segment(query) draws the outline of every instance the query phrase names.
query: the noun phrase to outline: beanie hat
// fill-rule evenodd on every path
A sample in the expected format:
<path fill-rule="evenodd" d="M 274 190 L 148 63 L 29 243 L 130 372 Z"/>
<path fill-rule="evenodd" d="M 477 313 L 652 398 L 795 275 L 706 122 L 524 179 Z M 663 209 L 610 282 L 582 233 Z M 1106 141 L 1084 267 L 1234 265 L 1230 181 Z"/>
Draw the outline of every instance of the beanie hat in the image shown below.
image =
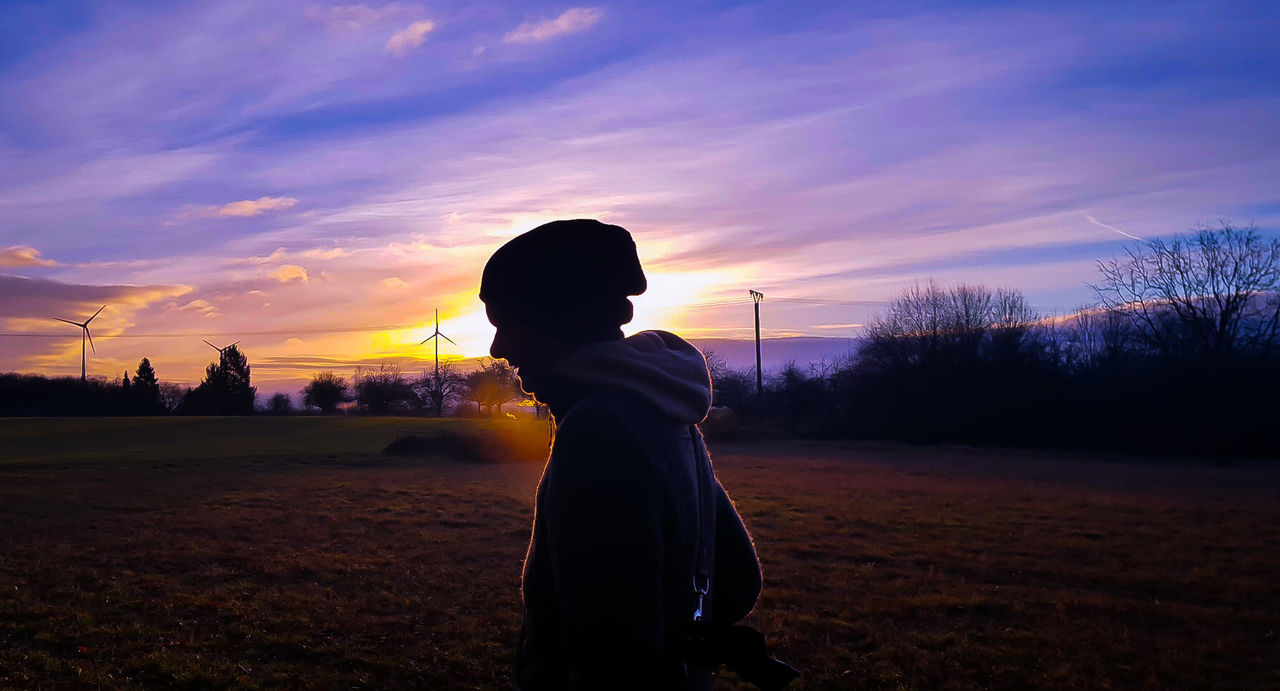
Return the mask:
<path fill-rule="evenodd" d="M 604 340 L 621 337 L 620 326 L 632 320 L 632 306 L 627 297 L 642 294 L 648 286 L 631 235 L 625 228 L 589 219 L 551 221 L 514 238 L 495 251 L 484 268 L 479 297 L 488 305 L 564 336 L 584 340 Z"/>

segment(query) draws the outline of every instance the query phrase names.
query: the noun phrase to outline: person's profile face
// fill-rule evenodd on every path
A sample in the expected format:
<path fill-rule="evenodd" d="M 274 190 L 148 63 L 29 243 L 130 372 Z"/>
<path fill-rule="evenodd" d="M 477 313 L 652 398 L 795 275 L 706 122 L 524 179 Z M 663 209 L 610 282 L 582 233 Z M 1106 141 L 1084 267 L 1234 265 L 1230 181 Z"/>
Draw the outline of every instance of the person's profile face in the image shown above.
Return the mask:
<path fill-rule="evenodd" d="M 486 304 L 486 312 L 490 322 L 495 328 L 495 334 L 490 349 L 490 356 L 506 360 L 515 370 L 521 381 L 521 387 L 527 393 L 536 394 L 547 373 L 559 363 L 568 352 L 568 346 L 562 341 L 516 317 Z"/>

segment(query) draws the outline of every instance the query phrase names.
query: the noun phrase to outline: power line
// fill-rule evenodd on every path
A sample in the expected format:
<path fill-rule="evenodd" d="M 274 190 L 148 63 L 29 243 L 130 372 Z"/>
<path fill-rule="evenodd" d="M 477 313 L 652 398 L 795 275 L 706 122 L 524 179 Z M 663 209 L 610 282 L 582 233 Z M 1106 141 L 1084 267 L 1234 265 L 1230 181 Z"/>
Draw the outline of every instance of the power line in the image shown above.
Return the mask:
<path fill-rule="evenodd" d="M 890 305 L 890 301 L 829 299 L 823 298 L 791 297 L 782 297 L 778 298 L 770 298 L 770 302 L 781 302 L 799 304 L 884 307 Z M 742 305 L 751 304 L 751 298 L 738 298 L 734 297 L 711 300 L 695 303 L 685 306 L 685 308 L 698 308 L 737 304 Z"/>

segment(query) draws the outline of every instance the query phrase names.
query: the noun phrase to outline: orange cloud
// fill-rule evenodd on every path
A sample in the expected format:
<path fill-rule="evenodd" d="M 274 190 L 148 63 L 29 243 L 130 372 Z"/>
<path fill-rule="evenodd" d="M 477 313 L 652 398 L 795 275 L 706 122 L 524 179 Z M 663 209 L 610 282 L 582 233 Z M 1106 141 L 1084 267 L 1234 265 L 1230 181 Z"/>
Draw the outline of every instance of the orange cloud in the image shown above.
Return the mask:
<path fill-rule="evenodd" d="M 306 284 L 309 280 L 309 276 L 307 270 L 303 267 L 293 264 L 284 264 L 267 274 L 281 283 L 287 283 L 296 280 Z"/>
<path fill-rule="evenodd" d="M 0 250 L 0 267 L 10 268 L 17 267 L 50 266 L 57 265 L 55 261 L 42 258 L 40 252 L 34 248 L 29 246 L 16 245 Z"/>

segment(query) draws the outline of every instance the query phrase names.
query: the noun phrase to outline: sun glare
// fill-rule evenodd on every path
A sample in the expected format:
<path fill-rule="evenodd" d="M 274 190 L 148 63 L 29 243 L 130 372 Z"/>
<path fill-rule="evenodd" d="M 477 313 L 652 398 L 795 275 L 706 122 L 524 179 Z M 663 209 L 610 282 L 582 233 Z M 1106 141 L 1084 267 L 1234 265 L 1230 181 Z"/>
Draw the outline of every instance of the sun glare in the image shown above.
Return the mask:
<path fill-rule="evenodd" d="M 631 333 L 651 329 L 669 330 L 685 336 L 699 336 L 696 313 L 700 303 L 725 297 L 726 286 L 746 286 L 745 277 L 738 271 L 728 269 L 693 272 L 648 271 L 648 288 L 645 293 L 632 299 L 635 306 L 635 318 L 624 329 Z"/>

